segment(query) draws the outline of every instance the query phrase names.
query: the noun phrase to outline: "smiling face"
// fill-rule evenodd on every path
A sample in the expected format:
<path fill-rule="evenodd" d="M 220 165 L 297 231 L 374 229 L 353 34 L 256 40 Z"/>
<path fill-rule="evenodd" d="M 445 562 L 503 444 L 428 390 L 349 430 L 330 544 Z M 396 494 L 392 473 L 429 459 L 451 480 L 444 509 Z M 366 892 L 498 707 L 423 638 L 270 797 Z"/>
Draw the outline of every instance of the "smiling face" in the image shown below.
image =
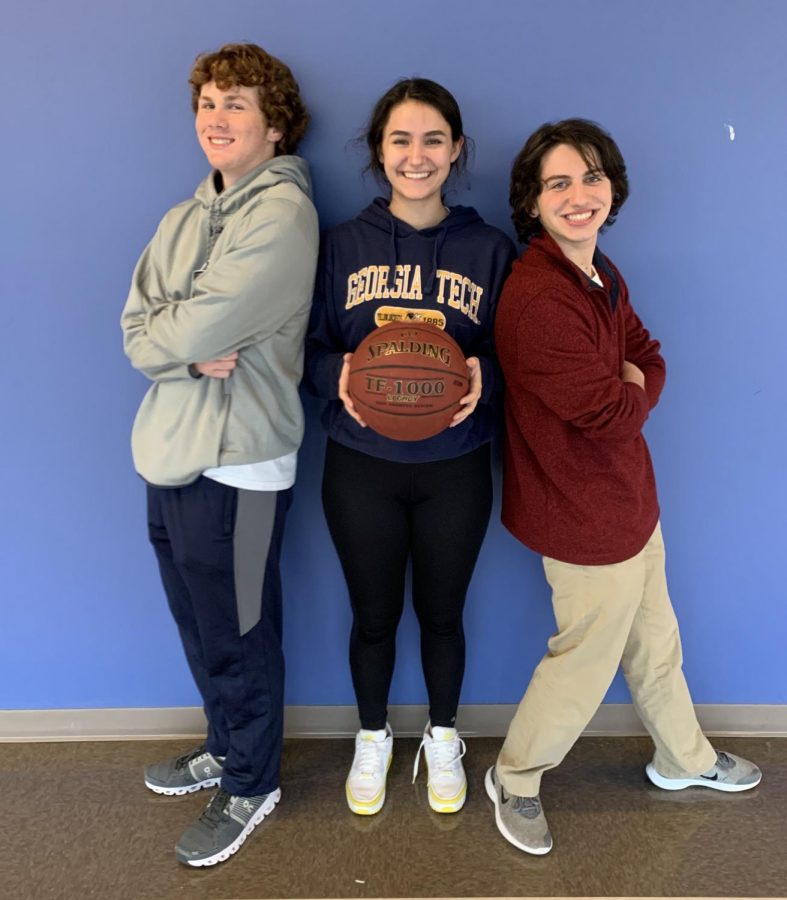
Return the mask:
<path fill-rule="evenodd" d="M 437 215 L 438 220 L 443 217 L 441 189 L 450 172 L 451 164 L 458 158 L 464 139 L 453 141 L 449 123 L 433 106 L 408 99 L 392 109 L 384 128 L 379 150 L 379 158 L 392 190 L 390 209 L 394 215 L 407 221 L 414 211 L 420 221 Z"/>
<path fill-rule="evenodd" d="M 580 265 L 590 260 L 595 249 L 598 232 L 606 220 L 612 204 L 612 188 L 610 180 L 598 166 L 590 165 L 572 145 L 560 144 L 544 155 L 541 167 L 542 188 L 531 214 L 538 217 L 543 227 L 557 243 L 568 258 Z"/>
<path fill-rule="evenodd" d="M 281 131 L 268 125 L 258 103 L 256 87 L 235 86 L 225 90 L 220 90 L 214 82 L 209 82 L 201 87 L 198 104 L 195 125 L 199 143 L 210 164 L 221 173 L 224 189 L 229 188 L 261 163 L 276 156 L 276 143 L 283 137 Z"/>

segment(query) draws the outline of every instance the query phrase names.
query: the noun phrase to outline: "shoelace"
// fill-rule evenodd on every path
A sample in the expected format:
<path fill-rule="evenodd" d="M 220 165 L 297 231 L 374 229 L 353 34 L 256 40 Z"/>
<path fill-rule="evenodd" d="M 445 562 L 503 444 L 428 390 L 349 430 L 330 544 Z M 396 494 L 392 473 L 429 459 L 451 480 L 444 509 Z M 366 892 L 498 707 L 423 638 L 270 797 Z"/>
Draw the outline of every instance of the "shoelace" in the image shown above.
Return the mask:
<path fill-rule="evenodd" d="M 174 765 L 175 770 L 179 770 L 187 767 L 191 761 L 202 755 L 206 754 L 206 748 L 203 746 L 195 750 L 190 751 L 176 758 Z"/>
<path fill-rule="evenodd" d="M 438 771 L 448 771 L 452 765 L 463 757 L 466 752 L 466 746 L 463 740 L 457 736 L 455 740 L 443 741 L 430 740 L 433 749 L 435 766 Z M 412 783 L 415 783 L 418 774 L 421 755 L 421 750 L 427 745 L 427 736 L 425 735 L 418 749 L 414 763 Z M 460 753 L 456 753 L 457 745 L 460 749 Z"/>
<path fill-rule="evenodd" d="M 380 766 L 380 758 L 384 748 L 384 743 L 380 742 L 360 740 L 360 749 L 356 751 L 355 767 L 360 775 L 375 775 Z"/>
<path fill-rule="evenodd" d="M 731 769 L 734 767 L 734 762 L 728 754 L 723 751 L 717 751 L 717 759 L 716 766 L 719 770 L 723 771 Z"/>
<path fill-rule="evenodd" d="M 228 808 L 233 798 L 226 790 L 219 788 L 219 789 L 206 807 L 201 816 L 200 820 L 213 829 L 218 826 L 228 814 Z"/>
<path fill-rule="evenodd" d="M 533 819 L 537 817 L 541 811 L 541 805 L 538 797 L 525 797 L 513 795 L 509 795 L 513 802 L 513 807 L 514 811 L 526 818 Z"/>

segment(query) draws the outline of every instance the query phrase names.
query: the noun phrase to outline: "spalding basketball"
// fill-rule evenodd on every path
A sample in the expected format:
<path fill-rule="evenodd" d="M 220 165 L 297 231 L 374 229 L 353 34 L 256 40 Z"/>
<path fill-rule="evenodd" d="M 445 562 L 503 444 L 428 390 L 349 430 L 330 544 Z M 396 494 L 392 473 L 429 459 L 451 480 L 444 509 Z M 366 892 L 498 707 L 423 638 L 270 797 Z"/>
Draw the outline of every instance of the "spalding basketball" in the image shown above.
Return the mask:
<path fill-rule="evenodd" d="M 356 410 L 367 425 L 380 434 L 397 440 L 412 441 L 431 437 L 444 430 L 461 407 L 458 401 L 469 392 L 469 377 L 464 355 L 454 339 L 436 326 L 421 322 L 408 323 L 392 322 L 374 330 L 358 345 L 350 362 L 348 390 Z"/>

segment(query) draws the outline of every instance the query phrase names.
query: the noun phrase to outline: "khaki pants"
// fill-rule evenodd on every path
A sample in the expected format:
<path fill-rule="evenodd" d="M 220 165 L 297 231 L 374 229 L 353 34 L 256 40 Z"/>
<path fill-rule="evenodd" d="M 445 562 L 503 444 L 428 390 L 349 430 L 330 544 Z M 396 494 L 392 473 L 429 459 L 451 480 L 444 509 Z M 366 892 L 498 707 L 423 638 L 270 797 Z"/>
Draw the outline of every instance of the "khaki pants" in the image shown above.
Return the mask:
<path fill-rule="evenodd" d="M 509 793 L 526 797 L 538 795 L 542 773 L 561 762 L 596 712 L 621 664 L 636 710 L 655 743 L 654 767 L 666 777 L 695 776 L 710 769 L 716 761 L 715 751 L 700 730 L 682 670 L 682 657 L 678 625 L 667 591 L 664 546 L 659 524 L 641 553 L 623 563 L 601 566 L 577 566 L 544 557 L 545 574 L 553 592 L 552 601 L 558 632 L 548 640 L 548 651 L 536 669 L 511 724 L 497 762 L 499 779 Z"/>

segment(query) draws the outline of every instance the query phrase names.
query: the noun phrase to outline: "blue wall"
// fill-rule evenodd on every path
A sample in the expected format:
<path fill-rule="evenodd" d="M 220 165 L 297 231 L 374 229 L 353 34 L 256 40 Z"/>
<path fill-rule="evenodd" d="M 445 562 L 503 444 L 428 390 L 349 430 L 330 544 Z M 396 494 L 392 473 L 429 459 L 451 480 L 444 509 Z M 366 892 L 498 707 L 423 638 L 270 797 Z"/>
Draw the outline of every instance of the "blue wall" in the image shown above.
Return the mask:
<path fill-rule="evenodd" d="M 659 481 L 673 600 L 682 624 L 687 672 L 697 703 L 787 703 L 783 558 L 786 543 L 784 221 L 787 187 L 784 51 L 787 5 L 780 0 L 669 0 L 641 5 L 624 0 L 499 0 L 373 4 L 365 0 L 239 0 L 225 7 L 202 0 L 30 0 L 5 11 L 0 43 L 6 84 L 2 101 L 2 302 L 5 336 L 0 362 L 4 401 L 0 708 L 193 705 L 197 700 L 164 601 L 145 534 L 142 484 L 132 471 L 128 442 L 131 421 L 146 384 L 122 356 L 118 319 L 134 262 L 165 210 L 191 193 L 206 169 L 193 134 L 186 79 L 194 55 L 230 40 L 255 40 L 290 63 L 315 117 L 302 151 L 311 163 L 324 227 L 353 215 L 375 192 L 358 174 L 363 161 L 350 144 L 378 95 L 400 76 L 422 74 L 446 83 L 457 96 L 478 151 L 471 188 L 454 199 L 475 205 L 487 220 L 509 229 L 506 199 L 509 163 L 529 132 L 545 120 L 577 115 L 598 119 L 617 137 L 629 164 L 633 195 L 602 246 L 624 270 L 640 316 L 662 343 L 670 374 L 662 401 L 647 427 Z M 308 400 L 309 424 L 285 554 L 288 703 L 341 704 L 354 702 L 346 663 L 348 612 L 343 585 L 318 502 L 323 441 L 314 401 Z M 539 561 L 502 530 L 495 515 L 470 593 L 466 618 L 469 651 L 464 703 L 517 701 L 553 625 Z M 392 703 L 424 702 L 411 613 L 402 628 Z M 608 699 L 626 701 L 625 687 L 617 681 Z"/>

